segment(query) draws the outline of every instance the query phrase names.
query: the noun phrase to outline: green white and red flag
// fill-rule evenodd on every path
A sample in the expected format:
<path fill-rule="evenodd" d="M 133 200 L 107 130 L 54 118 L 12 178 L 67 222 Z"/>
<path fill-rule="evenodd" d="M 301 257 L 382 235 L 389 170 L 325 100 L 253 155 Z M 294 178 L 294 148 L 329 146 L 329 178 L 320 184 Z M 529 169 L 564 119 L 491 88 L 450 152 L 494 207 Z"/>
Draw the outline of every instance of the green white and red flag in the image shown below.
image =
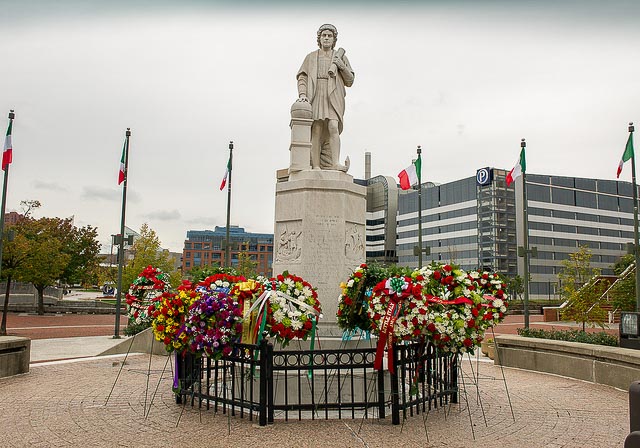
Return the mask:
<path fill-rule="evenodd" d="M 220 191 L 221 191 L 225 188 L 227 181 L 228 176 L 231 170 L 231 158 L 229 158 L 224 176 L 221 183 L 220 187 Z"/>
<path fill-rule="evenodd" d="M 10 120 L 6 134 L 2 159 L 2 170 L 5 171 L 12 162 L 12 120 Z"/>
<path fill-rule="evenodd" d="M 625 148 L 624 152 L 618 166 L 617 173 L 617 177 L 618 179 L 621 173 L 624 163 L 631 159 L 634 155 L 633 140 L 633 133 L 630 133 Z"/>
<path fill-rule="evenodd" d="M 525 149 L 524 146 L 521 150 L 519 158 L 514 167 L 506 176 L 506 185 L 509 186 L 519 177 L 526 172 L 526 164 Z"/>
<path fill-rule="evenodd" d="M 421 159 L 419 156 L 410 166 L 401 171 L 398 175 L 399 180 L 401 189 L 406 190 L 410 189 L 413 185 L 417 184 L 420 180 L 421 166 Z"/>
<path fill-rule="evenodd" d="M 118 185 L 120 185 L 125 179 L 126 174 L 125 171 L 125 161 L 126 153 L 125 155 L 126 147 L 126 140 L 125 143 L 123 147 L 120 165 L 118 181 Z"/>

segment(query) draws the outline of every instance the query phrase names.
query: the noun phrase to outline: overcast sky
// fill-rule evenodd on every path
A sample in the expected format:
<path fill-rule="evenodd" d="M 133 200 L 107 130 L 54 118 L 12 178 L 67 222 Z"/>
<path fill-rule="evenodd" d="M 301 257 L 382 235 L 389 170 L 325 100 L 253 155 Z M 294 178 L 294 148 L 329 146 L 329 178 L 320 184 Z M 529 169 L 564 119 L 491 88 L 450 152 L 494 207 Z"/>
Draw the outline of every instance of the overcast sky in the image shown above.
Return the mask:
<path fill-rule="evenodd" d="M 0 126 L 6 130 L 8 109 L 17 110 L 13 131 L 14 156 L 10 171 L 7 210 L 20 210 L 19 201 L 38 198 L 44 205 L 34 216 L 74 216 L 76 225 L 97 225 L 104 248 L 109 252 L 109 235 L 119 232 L 122 193 L 116 180 L 126 127 L 132 128 L 126 225 L 137 230 L 146 221 L 158 234 L 164 247 L 181 252 L 187 229 L 211 229 L 226 222 L 226 194 L 218 190 L 227 163 L 229 139 L 235 141 L 231 222 L 254 232 L 273 233 L 275 171 L 289 166 L 289 109 L 297 95 L 295 75 L 305 55 L 316 48 L 316 31 L 322 23 L 332 23 L 339 29 L 338 46 L 345 49 L 356 75 L 354 86 L 348 89 L 341 159 L 349 155 L 353 177 L 364 177 L 364 151 L 372 152 L 372 175 L 395 175 L 412 161 L 417 144 L 423 147 L 423 180 L 442 183 L 470 176 L 480 167 L 512 168 L 518 156 L 520 138 L 527 138 L 527 172 L 613 180 L 627 137 L 627 122 L 640 120 L 640 1 L 441 1 L 405 2 L 391 7 L 385 2 L 322 2 L 300 7 L 297 2 L 219 1 L 56 1 L 2 0 L 0 20 Z M 626 166 L 621 177 L 630 181 L 630 167 Z"/>

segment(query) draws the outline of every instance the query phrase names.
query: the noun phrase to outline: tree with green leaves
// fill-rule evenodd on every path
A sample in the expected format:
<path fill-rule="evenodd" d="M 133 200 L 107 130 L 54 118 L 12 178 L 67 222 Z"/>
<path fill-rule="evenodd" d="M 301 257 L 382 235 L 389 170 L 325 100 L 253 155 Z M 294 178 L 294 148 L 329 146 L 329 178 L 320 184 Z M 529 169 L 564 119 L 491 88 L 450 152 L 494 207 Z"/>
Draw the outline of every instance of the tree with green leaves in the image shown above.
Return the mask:
<path fill-rule="evenodd" d="M 215 261 L 213 265 L 196 266 L 192 267 L 187 273 L 186 276 L 192 283 L 197 283 L 212 275 L 223 273 L 235 276 L 238 275 L 235 269 L 231 267 L 220 267 Z"/>
<path fill-rule="evenodd" d="M 129 286 L 147 266 L 152 266 L 170 275 L 170 284 L 176 286 L 180 284 L 180 274 L 175 268 L 173 259 L 168 251 L 161 248 L 161 244 L 156 232 L 145 223 L 141 227 L 139 232 L 140 236 L 135 240 L 132 249 L 129 251 L 134 255 L 132 259 L 128 261 L 123 271 L 122 286 L 123 291 L 127 290 Z"/>
<path fill-rule="evenodd" d="M 41 205 L 37 200 L 21 201 L 25 216 L 12 229 L 15 236 L 14 242 L 7 244 L 7 252 L 3 254 L 3 269 L 8 269 L 7 274 L 14 278 L 32 283 L 38 294 L 38 314 L 44 314 L 44 289 L 60 281 L 79 283 L 85 281 L 98 263 L 98 256 L 100 245 L 97 239 L 97 231 L 93 226 L 76 227 L 73 223 L 73 218 L 45 218 L 35 219 L 30 216 L 30 212 Z"/>
<path fill-rule="evenodd" d="M 246 278 L 255 278 L 257 275 L 257 268 L 258 264 L 257 260 L 252 259 L 250 254 L 246 252 L 239 252 L 238 255 L 238 264 L 237 269 L 238 275 L 244 276 Z"/>
<path fill-rule="evenodd" d="M 46 287 L 54 285 L 61 277 L 70 260 L 71 256 L 63 251 L 63 242 L 58 239 L 50 226 L 51 222 L 47 220 L 24 219 L 17 228 L 16 233 L 22 235 L 27 240 L 26 253 L 26 258 L 15 274 L 18 279 L 32 283 L 37 292 L 37 311 L 39 315 L 44 315 L 44 291 Z"/>
<path fill-rule="evenodd" d="M 6 327 L 11 285 L 12 281 L 19 273 L 19 269 L 26 260 L 28 256 L 28 240 L 21 234 L 16 235 L 14 229 L 11 229 L 11 233 L 5 232 L 3 236 L 3 245 L 2 276 L 6 283 L 4 302 L 3 308 L 2 319 L 0 326 L 0 335 L 7 335 Z"/>
<path fill-rule="evenodd" d="M 569 258 L 562 261 L 562 269 L 558 276 L 561 283 L 560 294 L 568 303 L 561 315 L 562 320 L 571 320 L 581 323 L 584 332 L 587 324 L 603 327 L 608 313 L 600 306 L 601 297 L 609 286 L 608 280 L 597 278 L 600 273 L 598 269 L 592 268 L 590 262 L 593 255 L 587 246 L 581 246 L 576 253 L 569 254 Z"/>
<path fill-rule="evenodd" d="M 635 311 L 636 305 L 635 276 L 636 274 L 634 264 L 635 260 L 633 254 L 627 254 L 619 259 L 613 266 L 613 272 L 620 277 L 615 283 L 609 292 L 612 304 L 614 308 L 623 311 Z"/>
<path fill-rule="evenodd" d="M 9 228 L 3 235 L 2 277 L 5 281 L 5 295 L 3 307 L 2 320 L 0 326 L 0 335 L 7 335 L 6 326 L 12 279 L 18 274 L 18 269 L 27 258 L 28 254 L 28 242 L 25 237 L 21 234 L 16 235 L 15 228 Z M 23 219 L 29 217 L 32 210 L 40 207 L 41 203 L 37 200 L 23 200 L 20 204 L 23 210 Z"/>
<path fill-rule="evenodd" d="M 524 293 L 524 279 L 520 276 L 516 274 L 514 277 L 507 279 L 507 289 L 508 293 L 512 301 L 517 299 L 521 300 Z"/>
<path fill-rule="evenodd" d="M 98 264 L 98 256 L 100 249 L 100 245 L 96 228 L 89 225 L 78 228 L 73 223 L 73 218 L 45 218 L 38 219 L 39 224 L 49 235 L 54 237 L 61 242 L 61 253 L 68 255 L 68 262 L 60 276 L 61 281 L 72 284 L 81 283 L 86 283 L 90 278 L 92 272 Z"/>

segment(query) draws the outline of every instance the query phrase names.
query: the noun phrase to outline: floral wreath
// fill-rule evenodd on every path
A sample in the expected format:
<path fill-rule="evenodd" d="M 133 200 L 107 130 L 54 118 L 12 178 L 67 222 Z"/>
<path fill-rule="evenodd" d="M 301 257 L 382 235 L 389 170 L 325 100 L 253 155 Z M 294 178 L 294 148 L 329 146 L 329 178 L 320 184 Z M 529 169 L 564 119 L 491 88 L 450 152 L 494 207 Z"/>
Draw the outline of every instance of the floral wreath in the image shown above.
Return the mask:
<path fill-rule="evenodd" d="M 209 357 L 215 359 L 219 359 L 230 354 L 242 331 L 242 313 L 237 301 L 226 292 L 213 289 L 203 291 L 202 296 L 194 301 L 189 308 L 184 325 L 184 331 L 186 335 L 189 349 L 192 353 Z"/>
<path fill-rule="evenodd" d="M 504 319 L 508 305 L 507 296 L 505 292 L 506 284 L 498 273 L 471 271 L 468 274 L 472 284 L 469 288 L 473 288 L 478 294 L 482 295 L 481 326 L 485 331 L 489 328 L 497 325 Z"/>
<path fill-rule="evenodd" d="M 426 319 L 428 304 L 422 294 L 422 284 L 412 282 L 411 276 L 389 278 L 380 282 L 373 288 L 373 293 L 369 305 L 368 313 L 372 321 L 372 331 L 379 336 L 374 366 L 376 370 L 381 370 L 385 348 L 388 353 L 388 368 L 390 372 L 394 372 L 393 359 L 391 345 L 398 340 L 409 340 L 417 338 L 422 334 L 422 329 L 426 323 Z"/>
<path fill-rule="evenodd" d="M 262 283 L 265 291 L 257 301 L 251 307 L 258 310 L 258 338 L 261 334 L 264 329 L 285 347 L 294 338 L 306 340 L 312 335 L 312 343 L 317 322 L 321 315 L 321 307 L 316 291 L 311 284 L 300 277 L 290 274 L 286 271 L 274 278 L 267 279 L 263 277 L 258 277 L 258 282 Z"/>
<path fill-rule="evenodd" d="M 374 287 L 369 306 L 368 313 L 372 323 L 371 328 L 375 334 L 382 334 L 386 314 L 392 312 L 388 309 L 394 305 L 393 311 L 396 315 L 393 321 L 394 325 L 387 330 L 393 338 L 393 343 L 397 340 L 411 340 L 421 335 L 426 319 L 428 304 L 422 294 L 422 285 L 416 283 L 409 277 L 393 277 L 380 282 Z M 387 317 L 387 326 L 392 323 Z"/>
<path fill-rule="evenodd" d="M 150 265 L 143 270 L 130 286 L 129 291 L 126 296 L 126 301 L 128 309 L 129 322 L 137 324 L 150 324 L 152 316 L 149 311 L 149 307 L 158 296 L 169 289 L 169 275 Z"/>
<path fill-rule="evenodd" d="M 177 293 L 164 292 L 157 302 L 149 306 L 149 312 L 152 317 L 152 326 L 155 339 L 163 343 L 167 352 L 177 351 L 181 351 L 187 347 L 188 336 L 185 330 L 184 324 L 190 306 L 194 301 L 199 299 L 200 295 L 194 291 L 192 285 L 187 281 L 183 281 L 183 283 L 178 289 Z"/>
<path fill-rule="evenodd" d="M 422 282 L 425 286 L 425 298 L 430 304 L 429 312 L 427 317 L 428 323 L 425 329 L 425 333 L 433 344 L 443 351 L 457 353 L 473 352 L 483 339 L 484 329 L 481 324 L 483 311 L 482 302 L 482 297 L 476 290 L 471 278 L 464 270 L 453 264 L 442 264 L 434 262 L 428 266 L 417 271 L 416 275 L 420 275 L 424 278 Z"/>
<path fill-rule="evenodd" d="M 372 277 L 366 264 L 362 264 L 354 270 L 347 281 L 340 284 L 341 294 L 338 300 L 337 323 L 340 328 L 348 332 L 358 331 L 358 329 L 368 331 L 371 327 L 371 321 L 367 312 L 368 306 L 368 295 L 371 296 L 371 291 L 368 287 L 371 282 Z"/>

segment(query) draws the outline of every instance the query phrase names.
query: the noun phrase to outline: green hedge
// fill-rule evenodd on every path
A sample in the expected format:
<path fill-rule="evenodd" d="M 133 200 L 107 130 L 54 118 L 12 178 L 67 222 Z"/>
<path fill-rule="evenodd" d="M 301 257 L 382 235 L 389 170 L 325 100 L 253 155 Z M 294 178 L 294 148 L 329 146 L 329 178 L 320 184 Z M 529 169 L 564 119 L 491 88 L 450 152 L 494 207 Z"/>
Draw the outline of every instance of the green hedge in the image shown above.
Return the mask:
<path fill-rule="evenodd" d="M 545 339 L 584 343 L 609 346 L 619 346 L 618 338 L 603 331 L 595 333 L 590 333 L 579 330 L 551 330 L 518 328 L 517 331 L 518 335 L 525 337 L 540 338 Z"/>

